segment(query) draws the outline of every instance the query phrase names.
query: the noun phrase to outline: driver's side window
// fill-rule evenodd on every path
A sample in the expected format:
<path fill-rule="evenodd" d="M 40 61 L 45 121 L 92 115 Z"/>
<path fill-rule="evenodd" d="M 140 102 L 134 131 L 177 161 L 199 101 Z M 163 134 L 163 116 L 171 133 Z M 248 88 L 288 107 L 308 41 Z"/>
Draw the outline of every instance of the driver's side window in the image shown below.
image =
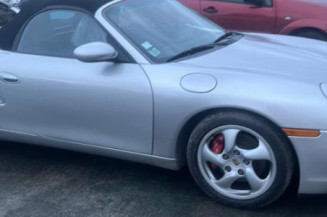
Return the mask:
<path fill-rule="evenodd" d="M 92 42 L 107 42 L 107 34 L 103 28 L 93 18 L 87 14 L 79 11 L 63 9 L 65 10 L 49 10 L 36 15 L 26 26 L 22 34 L 17 47 L 17 52 L 32 54 L 63 57 L 74 57 L 73 50 L 81 45 Z"/>
<path fill-rule="evenodd" d="M 253 0 L 215 0 L 217 1 L 228 2 L 233 3 L 248 4 L 252 4 L 253 2 Z M 264 6 L 268 6 L 268 7 L 272 6 L 272 0 L 262 0 L 262 5 Z"/>

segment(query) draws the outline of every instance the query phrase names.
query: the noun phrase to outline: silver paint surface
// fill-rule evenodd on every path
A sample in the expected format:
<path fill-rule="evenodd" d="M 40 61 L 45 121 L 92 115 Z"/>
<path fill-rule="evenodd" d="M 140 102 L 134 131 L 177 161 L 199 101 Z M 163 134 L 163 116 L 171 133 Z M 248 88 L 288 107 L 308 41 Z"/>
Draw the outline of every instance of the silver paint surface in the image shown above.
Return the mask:
<path fill-rule="evenodd" d="M 216 78 L 210 75 L 198 73 L 191 73 L 193 74 L 188 74 L 184 76 L 181 80 L 181 86 L 187 91 L 193 92 L 196 93 L 206 93 L 211 91 L 216 87 L 217 83 L 217 82 Z"/>
<path fill-rule="evenodd" d="M 81 46 L 77 48 L 74 50 L 74 54 L 77 58 L 77 59 L 82 61 L 85 62 L 92 62 L 107 61 L 114 60 L 117 56 L 117 51 L 110 45 L 106 43 L 100 42 L 92 42 L 94 43 L 89 43 Z"/>
<path fill-rule="evenodd" d="M 280 127 L 311 129 L 322 130 L 322 136 L 318 138 L 290 138 L 299 159 L 301 171 L 300 193 L 327 193 L 327 174 L 322 165 L 327 165 L 327 158 L 322 157 L 327 153 L 326 131 L 327 127 L 327 100 L 321 89 L 321 83 L 327 83 L 327 43 L 313 40 L 274 35 L 248 34 L 238 42 L 207 54 L 171 63 L 153 64 L 113 27 L 102 17 L 102 9 L 118 1 L 114 1 L 99 9 L 95 16 L 99 21 L 116 39 L 137 62 L 132 64 L 107 62 L 95 63 L 86 63 L 71 59 L 22 54 L 12 52 L 0 51 L 0 74 L 7 73 L 19 78 L 19 82 L 0 82 L 0 138 L 11 141 L 26 142 L 92 153 L 150 164 L 171 169 L 179 169 L 184 163 L 177 157 L 177 139 L 184 125 L 194 116 L 209 109 L 232 108 L 254 112 L 270 120 Z M 183 89 L 181 82 L 185 77 L 201 73 L 213 79 L 199 79 L 199 86 L 195 86 L 197 79 L 184 80 Z M 218 81 L 218 85 L 213 88 L 213 80 Z"/>

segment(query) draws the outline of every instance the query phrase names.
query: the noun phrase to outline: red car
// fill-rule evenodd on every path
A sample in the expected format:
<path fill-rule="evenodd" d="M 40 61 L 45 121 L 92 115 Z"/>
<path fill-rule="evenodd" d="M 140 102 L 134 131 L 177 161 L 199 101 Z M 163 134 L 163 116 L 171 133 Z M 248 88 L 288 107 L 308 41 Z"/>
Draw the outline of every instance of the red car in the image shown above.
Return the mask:
<path fill-rule="evenodd" d="M 323 40 L 327 40 L 327 0 L 179 0 L 184 4 L 197 11 L 226 29 L 248 32 L 253 32 L 272 33 L 292 35 L 306 37 Z"/>

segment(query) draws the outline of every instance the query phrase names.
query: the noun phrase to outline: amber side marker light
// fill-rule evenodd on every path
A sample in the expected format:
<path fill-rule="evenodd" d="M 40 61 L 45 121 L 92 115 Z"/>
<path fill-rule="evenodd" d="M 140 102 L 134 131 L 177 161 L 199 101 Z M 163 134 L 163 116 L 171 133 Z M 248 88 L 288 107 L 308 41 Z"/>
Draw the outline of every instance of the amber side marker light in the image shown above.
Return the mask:
<path fill-rule="evenodd" d="M 287 136 L 302 137 L 318 137 L 320 136 L 320 132 L 319 130 L 315 130 L 299 129 L 283 128 L 283 130 Z"/>

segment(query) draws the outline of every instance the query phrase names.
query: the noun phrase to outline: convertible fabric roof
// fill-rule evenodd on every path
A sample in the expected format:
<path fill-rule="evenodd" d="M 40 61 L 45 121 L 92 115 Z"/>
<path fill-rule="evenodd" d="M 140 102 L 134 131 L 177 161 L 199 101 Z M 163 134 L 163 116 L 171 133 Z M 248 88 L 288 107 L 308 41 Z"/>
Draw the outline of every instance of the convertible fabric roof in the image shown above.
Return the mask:
<path fill-rule="evenodd" d="M 94 14 L 99 7 L 113 0 L 23 0 L 21 7 L 21 12 L 17 15 L 7 24 L 0 29 L 0 48 L 6 50 L 10 50 L 13 48 L 16 36 L 27 21 L 35 14 L 47 7 L 55 6 L 72 7 L 77 7 L 85 10 L 93 14 Z"/>

